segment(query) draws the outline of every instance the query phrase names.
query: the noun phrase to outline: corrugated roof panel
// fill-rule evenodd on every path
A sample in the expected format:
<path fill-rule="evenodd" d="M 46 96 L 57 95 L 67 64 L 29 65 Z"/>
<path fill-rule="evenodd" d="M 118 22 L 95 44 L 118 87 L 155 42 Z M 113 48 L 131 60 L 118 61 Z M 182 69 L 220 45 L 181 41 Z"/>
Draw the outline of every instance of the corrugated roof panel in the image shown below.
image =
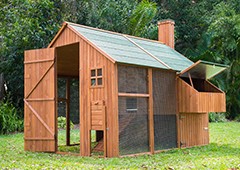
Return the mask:
<path fill-rule="evenodd" d="M 146 53 L 121 35 L 108 33 L 106 32 L 98 31 L 91 29 L 70 24 L 73 28 L 96 45 L 102 50 L 114 59 L 115 61 L 123 63 L 139 65 L 143 66 L 147 66 L 160 68 L 167 69 L 165 66 L 160 63 L 155 59 L 151 57 Z"/>
<path fill-rule="evenodd" d="M 140 46 L 162 61 L 175 70 L 180 71 L 185 69 L 193 64 L 194 63 L 179 53 L 175 50 L 163 44 L 157 42 L 149 41 L 141 39 L 134 38 L 132 37 L 128 37 Z"/>

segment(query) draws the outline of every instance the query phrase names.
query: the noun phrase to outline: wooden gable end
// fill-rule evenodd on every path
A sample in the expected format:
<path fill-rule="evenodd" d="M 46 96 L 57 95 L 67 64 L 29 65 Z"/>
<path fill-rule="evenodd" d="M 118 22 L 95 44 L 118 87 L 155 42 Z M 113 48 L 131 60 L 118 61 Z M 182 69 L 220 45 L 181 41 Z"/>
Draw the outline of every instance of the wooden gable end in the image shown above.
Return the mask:
<path fill-rule="evenodd" d="M 78 35 L 67 26 L 67 23 L 65 23 L 61 28 L 57 34 L 51 42 L 48 47 L 49 48 L 50 48 L 66 45 L 75 43 L 80 41 L 81 39 Z"/>
<path fill-rule="evenodd" d="M 98 107 L 98 103 L 99 104 L 103 102 L 106 110 L 106 125 L 107 131 L 105 131 L 107 138 L 107 145 L 106 152 L 108 157 L 118 156 L 118 122 L 117 109 L 118 105 L 117 98 L 117 73 L 116 69 L 117 65 L 112 62 L 107 58 L 87 41 L 81 38 L 80 45 L 80 51 L 79 49 L 80 57 L 80 82 L 85 82 L 80 84 L 80 105 L 83 107 L 80 107 L 80 122 L 82 130 L 80 134 L 82 139 L 89 139 L 90 135 L 89 130 L 94 129 L 91 126 L 94 120 L 93 117 L 94 117 L 93 112 L 90 108 L 91 103 L 97 104 L 93 107 Z M 94 78 L 90 75 L 92 70 L 97 70 L 102 69 L 102 85 L 91 86 L 91 80 Z M 90 142 L 86 142 L 81 145 L 81 151 L 83 156 L 89 156 L 90 150 Z M 97 76 L 96 81 L 97 81 L 99 76 Z"/>
<path fill-rule="evenodd" d="M 81 142 L 80 149 L 82 156 L 90 156 L 91 151 L 90 148 L 90 135 L 89 131 L 92 129 L 91 126 L 93 119 L 92 111 L 90 108 L 91 103 L 99 103 L 103 102 L 105 107 L 106 115 L 106 128 L 108 129 L 105 133 L 107 140 L 105 144 L 106 145 L 105 156 L 109 157 L 118 156 L 118 122 L 117 109 L 118 105 L 117 98 L 117 86 L 116 65 L 114 60 L 98 47 L 85 37 L 75 30 L 69 25 L 66 22 L 59 31 L 55 37 L 49 45 L 48 48 L 54 48 L 66 46 L 69 45 L 73 46 L 75 43 L 79 43 L 79 65 L 80 99 L 80 130 L 80 139 L 84 139 L 85 142 Z M 102 85 L 98 87 L 91 87 L 91 69 L 99 69 L 102 68 Z"/>

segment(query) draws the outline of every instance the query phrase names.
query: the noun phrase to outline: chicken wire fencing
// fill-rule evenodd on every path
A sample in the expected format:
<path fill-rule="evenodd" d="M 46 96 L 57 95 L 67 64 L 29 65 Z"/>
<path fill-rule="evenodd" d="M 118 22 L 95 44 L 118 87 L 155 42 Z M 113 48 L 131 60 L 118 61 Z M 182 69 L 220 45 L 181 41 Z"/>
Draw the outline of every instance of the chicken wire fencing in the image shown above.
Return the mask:
<path fill-rule="evenodd" d="M 176 82 L 175 80 L 176 76 L 175 72 L 172 72 L 158 69 L 153 69 L 152 81 L 153 87 L 153 101 L 154 123 L 154 145 L 155 151 L 160 150 L 168 149 L 177 147 L 177 138 L 176 115 Z M 149 130 L 148 117 L 149 113 L 148 102 L 149 102 L 148 98 L 124 97 L 119 97 L 118 105 L 119 111 L 119 149 L 120 155 L 137 154 L 135 153 L 149 152 Z M 118 66 L 118 89 L 119 93 L 129 93 L 148 94 L 148 74 L 147 69 L 138 67 L 122 66 Z"/>
<path fill-rule="evenodd" d="M 147 78 L 147 69 L 142 68 L 125 66 L 119 65 L 118 68 L 118 91 L 121 93 L 141 93 L 145 94 L 148 93 Z"/>
<path fill-rule="evenodd" d="M 148 99 L 146 98 L 135 98 L 123 97 L 119 97 L 119 149 L 120 155 L 125 155 L 139 153 L 145 152 L 149 152 L 149 139 L 148 118 Z"/>
<path fill-rule="evenodd" d="M 148 136 L 149 138 L 148 117 L 148 98 L 123 97 L 119 97 L 118 105 L 119 111 L 119 149 L 120 155 L 125 155 L 145 152 L 149 152 L 149 141 Z M 118 65 L 118 89 L 119 93 L 133 93 L 146 94 L 148 93 L 147 78 L 147 69 L 137 67 L 133 67 Z"/>
<path fill-rule="evenodd" d="M 177 146 L 177 138 L 176 115 L 176 83 L 175 79 L 176 75 L 175 72 L 166 71 L 160 70 L 153 70 L 153 101 L 154 123 L 154 146 L 155 150 L 160 150 L 172 148 L 176 148 Z"/>

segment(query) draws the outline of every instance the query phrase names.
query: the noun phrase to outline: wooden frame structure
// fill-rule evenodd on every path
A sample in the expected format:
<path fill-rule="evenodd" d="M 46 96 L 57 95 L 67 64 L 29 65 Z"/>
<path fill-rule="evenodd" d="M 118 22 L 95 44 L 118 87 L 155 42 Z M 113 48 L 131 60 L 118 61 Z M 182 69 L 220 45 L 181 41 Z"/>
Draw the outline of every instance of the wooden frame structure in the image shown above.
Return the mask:
<path fill-rule="evenodd" d="M 116 157 L 121 156 L 119 150 L 119 119 L 118 115 L 119 105 L 119 97 L 147 98 L 148 104 L 149 153 L 153 154 L 160 151 L 155 149 L 154 132 L 154 115 L 153 86 L 153 70 L 163 70 L 151 67 L 137 67 L 147 69 L 147 81 L 148 93 L 127 93 L 119 92 L 118 87 L 118 68 L 120 64 L 113 59 L 105 52 L 89 40 L 66 23 L 64 23 L 61 29 L 46 49 L 42 49 L 25 51 L 25 56 L 24 63 L 25 67 L 24 80 L 25 87 L 24 108 L 25 113 L 24 124 L 24 149 L 30 151 L 53 152 L 58 152 L 57 147 L 57 101 L 66 101 L 66 114 L 67 124 L 66 145 L 70 145 L 70 130 L 69 105 L 70 101 L 69 92 L 69 78 L 67 78 L 66 89 L 66 98 L 58 98 L 57 91 L 57 76 L 74 77 L 79 79 L 80 123 L 80 156 L 91 156 L 91 151 L 90 130 L 103 131 L 104 151 L 104 157 Z M 224 92 L 220 90 L 205 79 L 198 81 L 196 77 L 192 78 L 191 73 L 187 73 L 188 77 L 182 77 L 172 70 L 167 70 L 176 74 L 174 80 L 176 88 L 172 89 L 176 94 L 176 112 L 174 113 L 176 117 L 177 137 L 176 143 L 178 147 L 186 147 L 209 144 L 208 123 L 208 112 L 224 112 L 226 108 L 225 103 L 225 96 Z M 91 69 L 102 69 L 102 73 L 101 78 L 102 82 L 100 86 L 91 87 Z M 199 85 L 203 89 L 200 91 L 195 88 Z M 149 53 L 147 50 L 143 52 Z M 132 65 L 124 65 L 132 67 Z M 193 131 L 188 130 L 193 128 Z"/>

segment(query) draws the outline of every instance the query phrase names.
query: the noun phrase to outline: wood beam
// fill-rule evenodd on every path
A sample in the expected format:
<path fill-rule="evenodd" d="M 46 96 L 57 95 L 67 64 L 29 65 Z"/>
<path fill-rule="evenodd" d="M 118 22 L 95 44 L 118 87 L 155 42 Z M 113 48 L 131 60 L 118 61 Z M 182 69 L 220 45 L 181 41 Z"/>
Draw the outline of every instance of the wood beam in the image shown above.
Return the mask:
<path fill-rule="evenodd" d="M 150 153 L 153 154 L 154 154 L 154 121 L 153 104 L 153 94 L 152 85 L 153 87 L 152 78 L 152 70 L 150 67 L 148 70 L 148 84 L 149 100 L 148 104 L 149 110 L 149 114 L 148 112 L 149 120 L 148 118 L 149 122 L 149 143 Z"/>
<path fill-rule="evenodd" d="M 66 81 L 66 145 L 69 146 L 70 146 L 70 78 L 67 78 Z"/>
<path fill-rule="evenodd" d="M 118 96 L 121 97 L 149 97 L 149 94 L 145 94 L 131 93 L 118 93 Z"/>
<path fill-rule="evenodd" d="M 192 80 L 191 75 L 192 74 L 188 73 L 188 76 L 192 87 L 194 88 L 194 87 Z"/>

